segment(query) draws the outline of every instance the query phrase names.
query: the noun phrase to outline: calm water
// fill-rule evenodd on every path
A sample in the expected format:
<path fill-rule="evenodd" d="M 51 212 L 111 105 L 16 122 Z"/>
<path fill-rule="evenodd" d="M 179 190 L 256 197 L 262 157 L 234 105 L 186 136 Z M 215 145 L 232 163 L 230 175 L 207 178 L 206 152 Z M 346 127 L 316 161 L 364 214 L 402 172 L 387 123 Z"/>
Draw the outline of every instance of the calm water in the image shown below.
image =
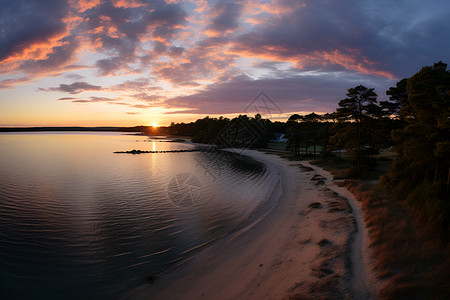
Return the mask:
<path fill-rule="evenodd" d="M 241 156 L 198 152 L 142 154 L 112 154 L 119 150 L 179 150 L 195 147 L 186 143 L 151 141 L 147 137 L 126 135 L 118 133 L 62 133 L 0 134 L 0 298 L 67 299 L 115 299 L 126 298 L 142 285 L 149 284 L 152 277 L 168 271 L 190 257 L 206 245 L 256 219 L 269 207 L 268 196 L 278 178 L 257 162 Z"/>

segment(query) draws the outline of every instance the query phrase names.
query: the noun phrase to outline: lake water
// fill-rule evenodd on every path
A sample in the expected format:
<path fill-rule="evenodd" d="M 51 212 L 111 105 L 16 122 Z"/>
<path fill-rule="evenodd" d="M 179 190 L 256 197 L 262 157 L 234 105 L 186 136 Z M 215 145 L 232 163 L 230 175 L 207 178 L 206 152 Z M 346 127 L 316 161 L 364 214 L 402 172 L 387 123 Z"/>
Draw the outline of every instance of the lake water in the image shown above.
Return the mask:
<path fill-rule="evenodd" d="M 114 154 L 113 151 L 140 150 L 181 150 L 194 148 L 192 144 L 152 140 L 147 137 L 114 133 L 76 132 L 53 133 L 0 133 L 0 298 L 57 299 L 125 299 L 140 287 L 150 284 L 152 280 L 187 260 L 204 247 L 229 233 L 255 221 L 272 206 L 269 197 L 278 180 L 277 174 L 273 174 L 261 164 L 246 157 L 219 152 L 187 152 L 138 154 Z"/>

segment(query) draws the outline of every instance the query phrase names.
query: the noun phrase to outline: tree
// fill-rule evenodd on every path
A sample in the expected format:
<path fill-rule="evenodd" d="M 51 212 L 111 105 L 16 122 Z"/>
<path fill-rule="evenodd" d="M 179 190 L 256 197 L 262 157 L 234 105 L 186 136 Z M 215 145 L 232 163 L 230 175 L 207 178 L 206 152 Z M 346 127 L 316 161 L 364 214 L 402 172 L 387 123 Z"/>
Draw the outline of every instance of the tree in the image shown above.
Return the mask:
<path fill-rule="evenodd" d="M 380 101 L 380 106 L 381 104 L 382 109 L 388 117 L 401 118 L 400 113 L 401 108 L 407 104 L 408 93 L 407 92 L 407 83 L 408 79 L 405 78 L 398 82 L 397 81 L 396 87 L 392 87 L 385 93 L 390 96 L 389 101 Z"/>
<path fill-rule="evenodd" d="M 323 127 L 321 123 L 323 119 L 323 117 L 313 112 L 309 114 L 304 116 L 303 119 L 305 125 L 304 127 L 307 134 L 307 146 L 311 145 L 312 143 L 313 147 L 313 155 L 316 156 L 317 154 L 316 148 L 320 143 L 320 132 L 321 134 L 320 128 Z M 308 151 L 308 149 L 305 150 Z"/>
<path fill-rule="evenodd" d="M 321 146 L 326 145 L 328 138 L 328 130 L 324 128 L 329 126 L 328 124 L 323 122 L 324 117 L 313 112 L 303 116 L 296 114 L 292 115 L 288 120 L 289 127 L 288 130 L 288 147 L 293 151 L 296 156 L 300 155 L 300 149 L 302 145 L 305 150 L 305 155 L 308 156 L 309 147 L 313 145 L 313 155 L 317 156 L 317 146 Z"/>
<path fill-rule="evenodd" d="M 421 210 L 431 219 L 444 226 L 448 226 L 450 211 L 449 201 L 442 200 L 448 197 L 448 182 L 450 171 L 450 72 L 446 70 L 447 65 L 439 61 L 431 67 L 427 66 L 407 80 L 406 89 L 406 94 L 402 91 L 400 99 L 401 106 L 399 114 L 405 123 L 404 127 L 393 132 L 393 137 L 395 144 L 394 150 L 399 154 L 388 173 L 382 177 L 382 182 L 387 189 L 393 192 L 399 197 L 408 199 L 409 203 Z M 399 90 L 391 88 L 390 92 Z"/>
<path fill-rule="evenodd" d="M 338 103 L 339 107 L 336 112 L 335 117 L 338 121 L 333 127 L 333 135 L 330 141 L 332 143 L 331 147 L 343 147 L 353 155 L 357 170 L 361 170 L 361 162 L 367 163 L 371 157 L 379 151 L 380 146 L 377 137 L 378 134 L 376 125 L 374 121 L 383 115 L 381 107 L 377 103 L 377 95 L 372 88 L 368 88 L 362 85 L 348 89 L 347 97 Z"/>

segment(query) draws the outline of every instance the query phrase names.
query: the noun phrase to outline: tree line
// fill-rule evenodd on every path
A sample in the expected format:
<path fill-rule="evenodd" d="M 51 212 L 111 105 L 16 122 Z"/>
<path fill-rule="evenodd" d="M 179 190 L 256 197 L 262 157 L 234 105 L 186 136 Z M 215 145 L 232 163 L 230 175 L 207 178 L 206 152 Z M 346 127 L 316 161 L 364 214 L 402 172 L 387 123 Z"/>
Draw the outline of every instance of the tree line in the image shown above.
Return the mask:
<path fill-rule="evenodd" d="M 448 229 L 450 215 L 450 74 L 445 63 L 439 62 L 431 66 L 424 67 L 410 78 L 402 79 L 386 91 L 389 101 L 379 101 L 374 89 L 361 85 L 348 89 L 346 97 L 338 102 L 338 108 L 333 112 L 320 115 L 313 112 L 305 115 L 294 114 L 285 122 L 272 122 L 258 114 L 253 117 L 242 115 L 232 119 L 222 117 L 216 118 L 207 117 L 190 123 L 172 123 L 168 129 L 168 134 L 191 136 L 194 142 L 215 144 L 219 146 L 232 147 L 265 148 L 276 132 L 284 133 L 288 139 L 287 147 L 294 155 L 321 156 L 326 159 L 332 156 L 340 156 L 344 152 L 351 157 L 351 167 L 348 174 L 357 177 L 374 168 L 376 163 L 375 156 L 383 149 L 390 149 L 397 154 L 391 168 L 380 180 L 383 187 L 396 197 L 407 200 L 415 209 L 420 210 L 427 219 Z"/>
<path fill-rule="evenodd" d="M 337 108 L 334 112 L 322 115 L 313 113 L 302 116 L 295 114 L 288 119 L 289 149 L 298 156 L 304 148 L 303 155 L 312 155 L 307 151 L 312 147 L 320 146 L 322 155 L 326 158 L 332 155 L 341 155 L 343 150 L 350 155 L 352 165 L 349 171 L 350 176 L 361 177 L 366 172 L 374 168 L 376 162 L 374 156 L 380 153 L 380 149 L 390 149 L 397 154 L 389 171 L 380 178 L 382 187 L 397 198 L 407 201 L 415 210 L 419 211 L 429 222 L 441 225 L 447 232 L 449 228 L 450 214 L 450 74 L 445 63 L 439 62 L 431 66 L 424 67 L 410 78 L 404 78 L 386 92 L 389 97 L 388 101 L 377 101 L 378 96 L 373 89 L 361 85 L 348 89 L 345 99 L 340 100 Z"/>
<path fill-rule="evenodd" d="M 256 114 L 253 118 L 246 115 L 240 115 L 232 119 L 224 117 L 215 118 L 207 117 L 188 123 L 171 123 L 168 129 L 168 133 L 174 135 L 191 137 L 193 142 L 198 143 L 212 144 L 221 147 L 234 147 L 257 148 L 266 148 L 270 140 L 273 139 L 275 132 L 285 132 L 287 127 L 286 122 L 273 122 L 269 119 L 264 119 L 260 114 Z"/>

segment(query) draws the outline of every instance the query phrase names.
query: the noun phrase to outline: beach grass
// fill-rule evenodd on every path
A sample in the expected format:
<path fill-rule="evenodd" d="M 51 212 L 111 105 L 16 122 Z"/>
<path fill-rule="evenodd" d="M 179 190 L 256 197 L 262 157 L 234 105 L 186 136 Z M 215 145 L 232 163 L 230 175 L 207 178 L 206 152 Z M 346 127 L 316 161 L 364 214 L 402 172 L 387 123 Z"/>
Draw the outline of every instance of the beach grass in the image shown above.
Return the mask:
<path fill-rule="evenodd" d="M 375 261 L 375 269 L 377 276 L 383 283 L 379 292 L 378 298 L 383 299 L 450 299 L 450 247 L 449 238 L 446 234 L 431 226 L 425 226 L 419 215 L 413 212 L 405 202 L 395 200 L 377 185 L 377 180 L 381 174 L 387 171 L 394 157 L 392 153 L 386 152 L 378 155 L 376 169 L 366 174 L 361 180 L 345 180 L 346 186 L 362 204 L 364 218 L 369 234 L 369 246 L 372 250 L 372 255 Z M 346 179 L 346 173 L 350 167 L 350 161 L 344 157 L 339 159 L 334 157 L 325 161 L 319 159 L 311 162 L 329 171 L 337 179 Z"/>

